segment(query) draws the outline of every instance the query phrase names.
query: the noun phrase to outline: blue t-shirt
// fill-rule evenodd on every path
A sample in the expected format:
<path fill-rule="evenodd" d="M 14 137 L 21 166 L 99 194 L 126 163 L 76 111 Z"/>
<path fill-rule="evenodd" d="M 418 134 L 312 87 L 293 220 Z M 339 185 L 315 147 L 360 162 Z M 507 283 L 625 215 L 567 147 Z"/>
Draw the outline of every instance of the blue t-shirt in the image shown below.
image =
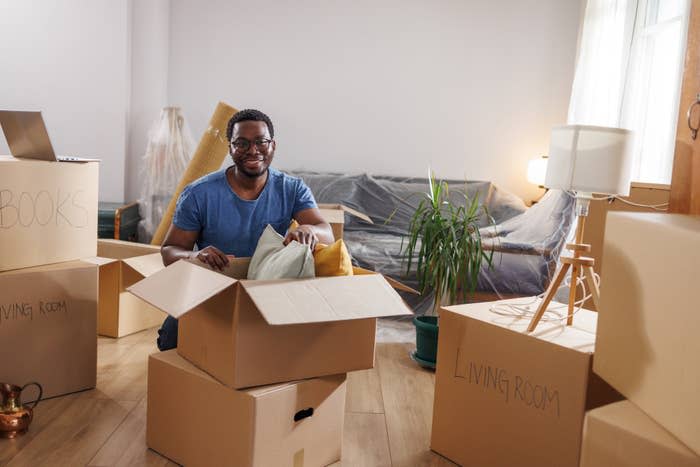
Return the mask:
<path fill-rule="evenodd" d="M 270 224 L 279 234 L 284 235 L 294 215 L 303 210 L 317 207 L 312 193 L 301 179 L 287 175 L 273 168 L 269 168 L 266 185 L 256 200 L 243 200 L 235 193 L 228 183 L 225 169 L 205 176 L 189 184 L 182 192 L 177 203 L 173 220 L 173 224 L 180 229 L 200 232 L 196 243 L 199 250 L 212 245 L 225 253 L 241 257 L 250 257 L 255 250 L 258 240 L 266 226 Z"/>

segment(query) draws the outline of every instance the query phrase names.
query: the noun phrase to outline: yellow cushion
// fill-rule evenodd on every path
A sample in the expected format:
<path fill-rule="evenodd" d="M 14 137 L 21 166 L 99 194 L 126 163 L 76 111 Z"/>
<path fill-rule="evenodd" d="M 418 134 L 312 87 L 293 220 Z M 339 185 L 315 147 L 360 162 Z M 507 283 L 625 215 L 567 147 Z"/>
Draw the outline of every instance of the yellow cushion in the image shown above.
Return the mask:
<path fill-rule="evenodd" d="M 331 245 L 318 244 L 313 252 L 316 277 L 329 276 L 348 276 L 353 275 L 353 269 L 350 255 L 342 239 L 339 239 Z"/>

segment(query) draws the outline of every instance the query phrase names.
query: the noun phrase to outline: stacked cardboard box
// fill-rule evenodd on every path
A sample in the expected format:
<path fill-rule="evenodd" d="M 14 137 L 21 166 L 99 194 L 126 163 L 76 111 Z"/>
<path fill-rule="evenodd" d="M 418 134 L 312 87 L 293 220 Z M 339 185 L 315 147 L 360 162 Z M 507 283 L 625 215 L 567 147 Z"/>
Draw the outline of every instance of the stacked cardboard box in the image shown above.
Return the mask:
<path fill-rule="evenodd" d="M 0 381 L 21 385 L 35 381 L 43 385 L 44 397 L 51 397 L 94 387 L 96 382 L 96 358 L 97 352 L 96 329 L 98 271 L 96 265 L 78 260 L 96 256 L 98 162 L 54 162 L 18 159 L 0 155 L 0 354 L 5 356 L 0 367 Z"/>
<path fill-rule="evenodd" d="M 246 281 L 249 259 L 235 258 L 224 273 L 215 272 L 195 262 L 179 261 L 131 286 L 129 291 L 179 320 L 178 352 L 154 355 L 149 360 L 147 439 L 149 447 L 178 462 L 190 465 L 220 465 L 227 458 L 227 465 L 324 465 L 339 459 L 344 408 L 345 372 L 374 367 L 376 317 L 412 313 L 382 276 L 374 274 L 296 280 Z M 214 442 L 206 438 L 223 429 L 233 431 L 238 442 Z M 174 414 L 181 420 L 191 420 L 195 430 L 202 430 L 201 436 L 192 436 L 190 430 L 173 421 Z M 205 409 L 201 403 L 223 406 L 221 411 Z M 200 401 L 195 404 L 183 404 L 183 390 L 186 400 Z"/>
<path fill-rule="evenodd" d="M 98 257 L 87 260 L 99 266 L 99 290 L 97 331 L 101 335 L 111 337 L 120 337 L 154 327 L 162 323 L 166 314 L 126 291 L 128 287 L 164 267 L 160 251 L 161 247 L 108 239 L 99 239 L 97 251 Z"/>
<path fill-rule="evenodd" d="M 578 466 L 585 410 L 621 399 L 620 395 L 591 371 L 595 344 L 596 314 L 584 309 L 578 312 L 573 326 L 566 327 L 564 322 L 541 322 L 533 334 L 525 333 L 530 319 L 493 313 L 496 309 L 507 310 L 504 306 L 532 302 L 527 298 L 446 307 L 441 310 L 431 447 L 435 451 L 461 465 L 490 466 Z"/>
<path fill-rule="evenodd" d="M 697 266 L 700 262 L 700 218 L 673 214 L 609 213 L 606 226 L 599 326 L 594 370 L 630 400 L 628 404 L 589 414 L 584 448 L 586 465 L 595 465 L 596 459 L 613 456 L 612 449 L 625 450 L 626 455 L 618 454 L 617 465 L 637 465 L 638 454 L 653 452 L 658 465 L 700 465 L 700 400 L 700 366 L 697 359 L 700 354 L 700 321 L 695 293 L 698 286 Z M 600 443 L 606 432 L 615 432 L 618 436 L 616 442 Z"/>

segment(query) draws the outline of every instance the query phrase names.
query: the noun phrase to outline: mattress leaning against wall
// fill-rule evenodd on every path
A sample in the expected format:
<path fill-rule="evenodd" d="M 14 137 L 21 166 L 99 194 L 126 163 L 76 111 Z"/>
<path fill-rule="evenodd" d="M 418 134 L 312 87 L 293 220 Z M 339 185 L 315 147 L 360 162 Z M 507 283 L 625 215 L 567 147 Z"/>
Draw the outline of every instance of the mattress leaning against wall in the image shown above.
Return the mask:
<path fill-rule="evenodd" d="M 493 225 L 485 216 L 481 221 L 483 242 L 495 250 L 492 268 L 483 267 L 478 282 L 478 291 L 493 293 L 500 297 L 539 294 L 546 289 L 572 225 L 574 209 L 573 199 L 564 192 L 551 190 L 533 207 L 527 208 L 521 199 L 489 182 L 479 181 L 449 181 L 450 198 L 455 201 L 462 199 L 465 190 L 469 197 L 477 196 L 493 219 Z M 401 280 L 414 288 L 418 286 L 415 274 L 407 277 L 401 251 L 411 217 L 428 187 L 428 179 L 372 176 L 366 174 L 348 175 L 300 172 L 292 174 L 302 178 L 310 187 L 319 203 L 342 203 L 366 214 L 373 220 L 374 225 L 349 216 L 345 225 L 344 239 L 355 261 L 359 266 L 374 270 Z M 433 301 L 431 296 L 418 297 L 407 295 L 403 296 L 418 314 L 425 312 Z"/>

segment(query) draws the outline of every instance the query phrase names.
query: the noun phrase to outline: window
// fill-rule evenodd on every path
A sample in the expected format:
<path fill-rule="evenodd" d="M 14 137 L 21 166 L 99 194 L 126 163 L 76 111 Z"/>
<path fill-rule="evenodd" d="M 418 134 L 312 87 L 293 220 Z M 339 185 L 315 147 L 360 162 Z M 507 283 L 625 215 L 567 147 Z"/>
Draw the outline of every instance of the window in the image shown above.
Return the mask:
<path fill-rule="evenodd" d="M 670 184 L 673 160 L 683 58 L 685 50 L 688 9 L 688 0 L 589 0 L 586 9 L 568 118 L 570 123 L 623 127 L 635 130 L 635 158 L 632 177 L 634 181 Z"/>

